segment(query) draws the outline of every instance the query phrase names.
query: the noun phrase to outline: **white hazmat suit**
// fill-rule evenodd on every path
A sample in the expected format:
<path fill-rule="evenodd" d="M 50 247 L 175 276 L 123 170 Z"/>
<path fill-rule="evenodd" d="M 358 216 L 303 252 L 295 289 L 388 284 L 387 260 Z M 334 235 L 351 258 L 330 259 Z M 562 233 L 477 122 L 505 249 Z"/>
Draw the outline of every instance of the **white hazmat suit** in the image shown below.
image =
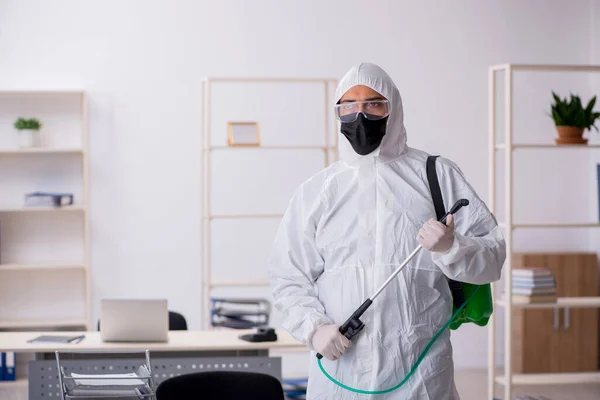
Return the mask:
<path fill-rule="evenodd" d="M 307 180 L 295 192 L 277 233 L 270 259 L 269 272 L 275 307 L 284 314 L 283 326 L 292 336 L 312 349 L 307 399 L 459 399 L 455 387 L 450 331 L 446 330 L 432 347 L 412 377 L 398 390 L 382 395 L 357 394 L 335 385 L 319 369 L 311 339 L 318 326 L 335 323 L 341 325 L 367 298 L 371 296 L 418 245 L 417 234 L 424 223 L 436 216 L 426 176 L 426 153 L 407 146 L 401 97 L 391 78 L 375 64 L 361 64 L 354 67 L 343 77 L 336 91 L 336 102 L 354 85 L 364 85 L 383 95 L 390 103 L 391 110 L 384 137 L 379 147 L 367 156 L 357 155 L 341 132 L 339 138 L 341 160 Z M 386 390 L 401 382 L 430 340 L 452 315 L 452 297 L 446 277 L 463 282 L 481 284 L 499 280 L 506 253 L 505 243 L 494 217 L 453 162 L 441 157 L 435 162 L 445 204 L 448 209 L 459 199 L 466 198 L 471 202 L 455 215 L 455 235 L 452 247 L 445 254 L 422 250 L 374 302 L 361 318 L 365 325 L 348 350 L 336 361 L 321 359 L 325 370 L 343 384 L 362 390 Z"/>

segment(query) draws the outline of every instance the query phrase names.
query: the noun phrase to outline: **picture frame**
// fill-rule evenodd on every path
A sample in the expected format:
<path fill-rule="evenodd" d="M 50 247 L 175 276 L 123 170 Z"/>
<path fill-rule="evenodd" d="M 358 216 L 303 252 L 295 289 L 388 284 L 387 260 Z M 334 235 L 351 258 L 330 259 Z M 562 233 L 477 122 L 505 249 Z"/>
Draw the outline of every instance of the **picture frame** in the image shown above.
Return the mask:
<path fill-rule="evenodd" d="M 260 146 L 260 136 L 259 127 L 257 122 L 228 122 L 227 126 L 228 128 L 228 146 L 253 146 L 255 147 Z"/>

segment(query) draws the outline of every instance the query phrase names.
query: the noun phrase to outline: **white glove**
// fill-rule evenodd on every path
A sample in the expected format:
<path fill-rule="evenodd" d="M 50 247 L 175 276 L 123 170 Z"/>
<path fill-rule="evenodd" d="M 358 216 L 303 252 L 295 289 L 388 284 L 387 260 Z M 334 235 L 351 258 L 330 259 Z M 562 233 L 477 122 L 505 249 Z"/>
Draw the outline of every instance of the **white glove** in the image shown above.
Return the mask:
<path fill-rule="evenodd" d="M 330 324 L 319 327 L 314 334 L 312 338 L 312 344 L 314 349 L 324 357 L 332 361 L 340 358 L 345 351 L 352 345 L 351 341 L 349 340 L 339 332 L 339 326 L 334 324 Z"/>
<path fill-rule="evenodd" d="M 417 237 L 418 242 L 426 249 L 433 252 L 444 253 L 448 251 L 452 246 L 454 242 L 454 224 L 453 215 L 449 214 L 446 220 L 446 225 L 434 219 L 431 219 L 423 225 Z"/>

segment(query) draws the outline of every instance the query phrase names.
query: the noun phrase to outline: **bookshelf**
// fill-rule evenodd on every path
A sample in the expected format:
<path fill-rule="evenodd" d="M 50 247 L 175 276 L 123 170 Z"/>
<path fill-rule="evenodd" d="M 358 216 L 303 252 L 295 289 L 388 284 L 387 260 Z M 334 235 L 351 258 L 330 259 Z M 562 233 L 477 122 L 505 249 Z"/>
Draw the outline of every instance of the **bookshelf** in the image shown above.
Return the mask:
<path fill-rule="evenodd" d="M 513 233 L 516 229 L 529 228 L 599 228 L 599 222 L 538 222 L 516 223 L 513 219 L 513 179 L 515 170 L 513 156 L 515 152 L 536 149 L 552 151 L 591 151 L 600 149 L 600 144 L 570 145 L 540 144 L 515 144 L 513 136 L 513 82 L 514 74 L 519 71 L 538 72 L 575 72 L 596 73 L 600 72 L 600 66 L 574 65 L 543 65 L 505 64 L 490 67 L 488 76 L 489 112 L 489 200 L 490 210 L 496 214 L 496 174 L 499 170 L 496 164 L 497 152 L 503 152 L 504 160 L 504 221 L 498 225 L 504 227 L 507 250 L 507 255 L 504 267 L 504 288 L 506 293 L 512 293 L 512 278 Z M 498 299 L 493 300 L 495 305 L 504 309 L 504 368 L 501 374 L 496 374 L 496 313 L 492 314 L 488 324 L 488 399 L 494 399 L 496 384 L 502 385 L 504 389 L 502 398 L 506 400 L 513 399 L 513 387 L 524 385 L 560 385 L 600 382 L 600 371 L 568 373 L 538 373 L 518 374 L 513 372 L 512 348 L 513 344 L 512 331 L 513 310 L 518 308 L 523 309 L 600 308 L 600 297 L 559 297 L 556 303 L 530 303 L 514 300 L 509 296 L 503 295 Z M 497 89 L 495 81 L 497 73 L 504 73 L 504 143 L 497 143 L 496 128 L 496 99 Z M 496 283 L 492 283 L 492 293 L 495 298 Z"/>
<path fill-rule="evenodd" d="M 9 90 L 0 92 L 0 273 L 0 330 L 62 329 L 87 330 L 90 326 L 89 237 L 88 199 L 89 185 L 89 150 L 88 103 L 85 90 Z M 24 194 L 37 191 L 74 193 L 74 205 L 59 207 L 28 207 L 24 205 Z M 19 117 L 39 119 L 42 124 L 37 143 L 32 147 L 20 148 L 13 122 Z"/>
<path fill-rule="evenodd" d="M 278 222 L 283 216 L 282 210 L 272 210 L 267 207 L 263 210 L 246 212 L 239 211 L 235 212 L 214 210 L 219 204 L 212 199 L 212 195 L 218 182 L 212 175 L 220 170 L 213 165 L 217 157 L 228 157 L 243 165 L 245 175 L 252 177 L 251 168 L 255 167 L 256 162 L 249 157 L 277 155 L 287 162 L 293 162 L 294 156 L 298 160 L 317 160 L 323 168 L 337 160 L 337 135 L 331 135 L 332 129 L 336 122 L 331 111 L 330 94 L 337 83 L 336 79 L 318 78 L 263 78 L 209 77 L 202 80 L 202 106 L 203 110 L 202 141 L 202 225 L 202 329 L 211 329 L 210 318 L 211 297 L 215 290 L 226 289 L 241 293 L 245 289 L 267 290 L 270 282 L 266 279 L 245 279 L 234 276 L 215 280 L 214 270 L 223 264 L 213 261 L 215 241 L 213 232 L 215 223 L 243 222 L 250 224 Z M 214 105 L 220 98 L 215 89 L 220 88 L 224 90 L 231 87 L 239 88 L 241 85 L 251 85 L 256 90 L 269 92 L 274 86 L 297 90 L 300 86 L 315 88 L 310 103 L 315 105 L 314 113 L 323 113 L 323 123 L 319 122 L 314 131 L 319 132 L 317 136 L 323 145 L 315 145 L 303 143 L 294 145 L 262 143 L 258 146 L 230 146 L 221 142 L 212 134 L 215 130 L 212 126 L 217 120 L 225 133 L 225 122 L 238 111 L 234 110 L 225 115 Z M 261 121 L 261 128 L 274 120 L 276 112 L 271 110 L 274 106 L 271 101 L 267 107 L 260 108 L 255 105 L 245 107 L 252 110 L 242 119 L 257 118 Z M 279 173 L 278 168 L 265 171 L 275 176 Z M 265 108 L 269 109 L 273 114 L 261 114 Z M 293 110 L 287 110 L 288 118 L 292 116 Z M 253 240 L 257 237 L 245 237 L 244 240 Z M 234 95 L 226 98 L 231 101 Z M 272 124 L 272 129 L 279 128 Z M 223 134 L 222 141 L 227 137 Z M 220 180 L 228 179 L 221 176 Z M 269 195 L 263 192 L 262 196 Z"/>

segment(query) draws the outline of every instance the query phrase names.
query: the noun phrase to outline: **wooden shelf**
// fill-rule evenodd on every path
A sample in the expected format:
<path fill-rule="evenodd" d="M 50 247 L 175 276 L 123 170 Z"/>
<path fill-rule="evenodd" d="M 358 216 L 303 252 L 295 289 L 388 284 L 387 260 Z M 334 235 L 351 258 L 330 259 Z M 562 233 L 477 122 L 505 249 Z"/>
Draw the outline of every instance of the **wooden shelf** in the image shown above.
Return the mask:
<path fill-rule="evenodd" d="M 82 263 L 78 264 L 70 262 L 59 263 L 55 262 L 45 262 L 43 263 L 27 263 L 21 264 L 17 263 L 7 264 L 0 264 L 0 271 L 28 271 L 51 270 L 67 270 L 71 269 L 76 270 L 85 270 L 86 267 Z"/>
<path fill-rule="evenodd" d="M 25 95 L 80 95 L 84 94 L 84 90 L 73 89 L 75 90 L 51 89 L 31 89 L 33 90 L 27 89 L 20 90 L 0 90 L 0 95 L 18 96 Z"/>
<path fill-rule="evenodd" d="M 567 223 L 561 223 L 549 222 L 547 223 L 513 223 L 512 226 L 513 229 L 524 228 L 595 228 L 600 227 L 600 222 L 589 222 Z M 497 224 L 501 227 L 506 228 L 506 224 L 504 223 Z"/>
<path fill-rule="evenodd" d="M 554 144 L 513 144 L 512 147 L 513 150 L 518 149 L 591 149 L 600 148 L 600 144 L 564 144 L 560 145 Z M 503 144 L 497 144 L 495 147 L 496 150 L 506 150 L 507 145 Z"/>
<path fill-rule="evenodd" d="M 573 308 L 600 308 L 600 297 L 559 297 L 556 303 L 529 303 L 525 301 L 513 300 L 512 306 L 518 308 L 564 308 L 568 307 Z M 496 305 L 502 307 L 506 307 L 505 298 L 503 297 L 495 301 Z"/>
<path fill-rule="evenodd" d="M 579 372 L 575 373 L 559 373 L 537 374 L 512 374 L 512 383 L 515 385 L 554 385 L 573 384 L 596 383 L 600 383 L 600 372 Z M 495 378 L 496 383 L 503 385 L 507 384 L 504 374 Z"/>
<path fill-rule="evenodd" d="M 210 283 L 210 287 L 214 288 L 215 287 L 260 287 L 269 286 L 270 282 L 267 280 L 254 280 L 250 281 L 214 281 Z"/>
<path fill-rule="evenodd" d="M 600 72 L 600 65 L 588 65 L 558 64 L 500 64 L 489 67 L 490 70 L 495 71 L 510 69 L 512 70 L 529 71 L 540 71 L 547 72 L 552 71 L 559 72 Z"/>
<path fill-rule="evenodd" d="M 237 77 L 206 77 L 202 79 L 202 82 L 211 82 L 232 83 L 236 82 L 247 83 L 297 83 L 334 83 L 338 80 L 334 78 L 288 78 L 284 77 L 280 78 L 263 78 L 255 77 L 257 78 Z"/>
<path fill-rule="evenodd" d="M 39 212 L 73 212 L 77 211 L 78 212 L 85 211 L 85 207 L 81 205 L 72 205 L 74 206 L 51 207 L 24 207 L 4 208 L 0 208 L 0 213 L 16 213 Z"/>
<path fill-rule="evenodd" d="M 278 219 L 283 218 L 284 214 L 215 214 L 211 216 L 210 215 L 209 219 Z"/>
<path fill-rule="evenodd" d="M 14 381 L 0 381 L 0 390 L 12 389 L 16 389 L 27 388 L 28 386 L 28 379 L 26 378 L 18 378 Z"/>
<path fill-rule="evenodd" d="M 42 328 L 71 327 L 78 327 L 87 326 L 87 321 L 80 319 L 33 319 L 29 320 L 0 320 L 0 329 L 19 329 Z"/>
<path fill-rule="evenodd" d="M 41 147 L 37 148 L 13 149 L 0 149 L 0 155 L 10 155 L 33 154 L 83 154 L 84 150 L 81 148 L 46 148 Z"/>
<path fill-rule="evenodd" d="M 211 151 L 216 150 L 320 150 L 325 151 L 329 150 L 333 151 L 336 148 L 329 146 L 331 147 L 323 146 L 261 146 L 231 146 L 223 145 L 221 146 L 212 146 L 208 149 Z"/>

